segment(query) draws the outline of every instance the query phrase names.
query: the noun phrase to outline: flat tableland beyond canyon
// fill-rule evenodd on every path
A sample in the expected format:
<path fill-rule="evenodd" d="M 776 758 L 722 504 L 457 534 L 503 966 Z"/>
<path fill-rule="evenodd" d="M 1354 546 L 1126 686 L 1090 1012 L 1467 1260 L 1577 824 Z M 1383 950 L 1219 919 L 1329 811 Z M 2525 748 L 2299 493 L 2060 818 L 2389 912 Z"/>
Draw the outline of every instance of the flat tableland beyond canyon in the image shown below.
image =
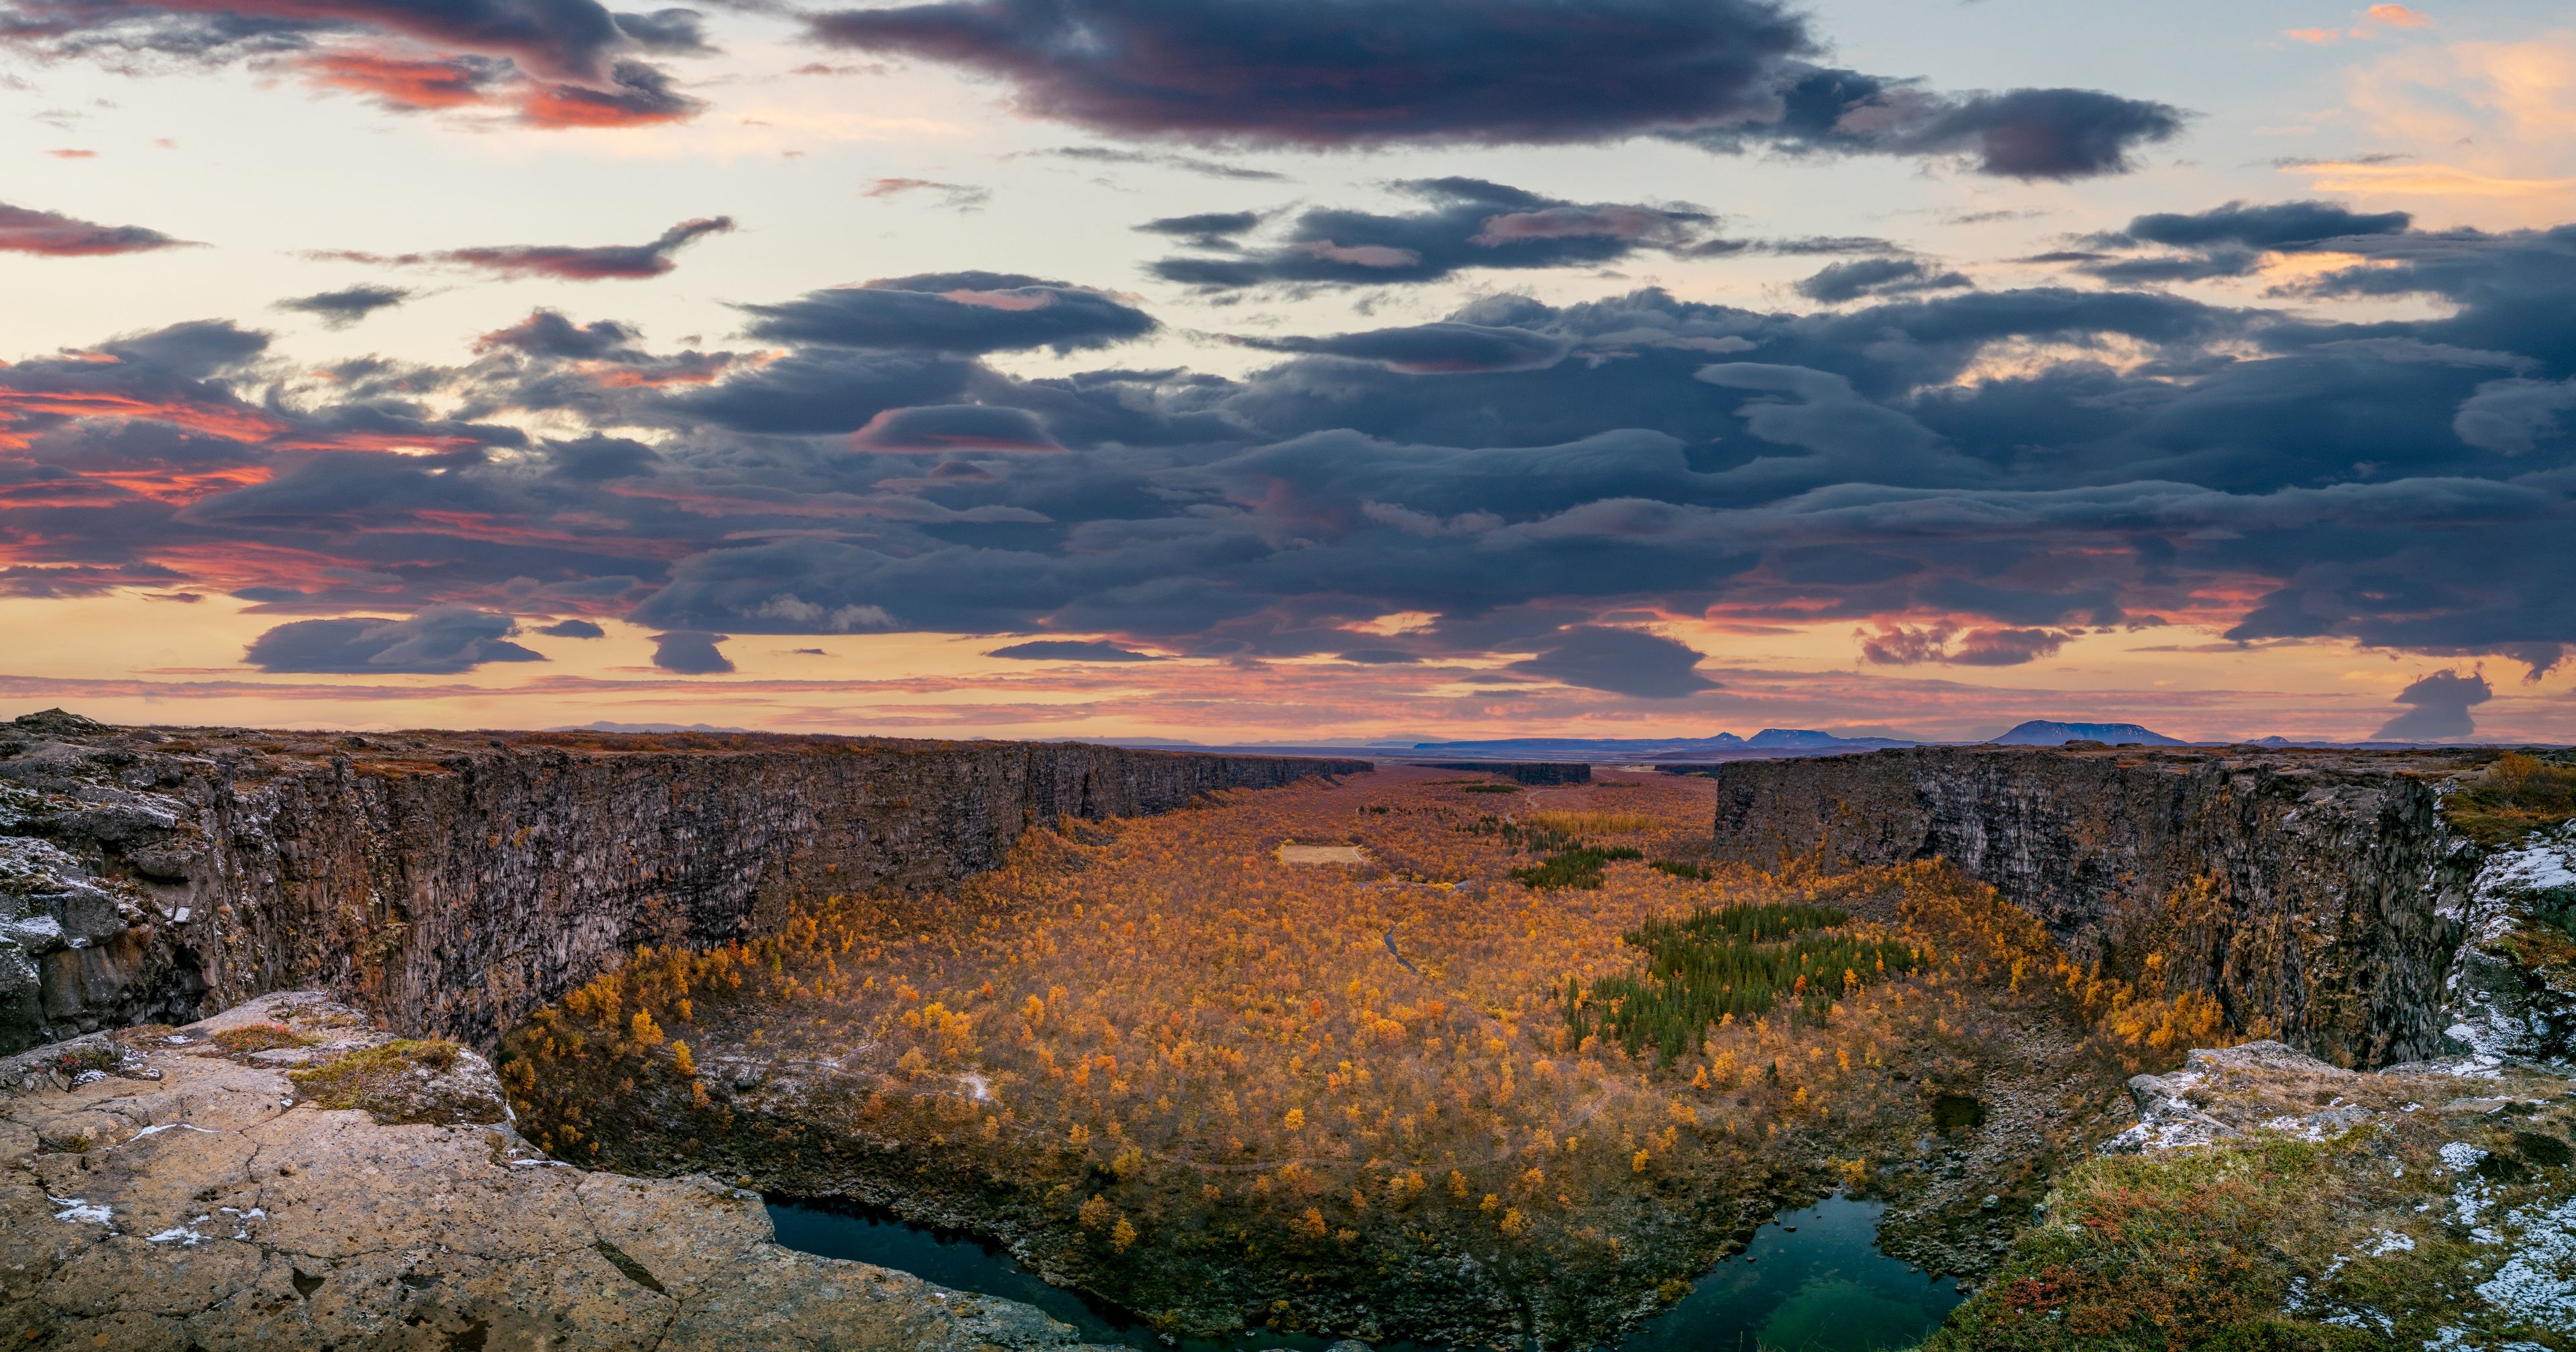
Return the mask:
<path fill-rule="evenodd" d="M 1925 1339 L 1942 1348 L 2575 1348 L 2576 760 L 2554 751 L 2297 752 L 2248 748 L 1919 748 L 1660 772 L 1537 773 L 1075 746 L 739 736 L 122 730 L 51 712 L 0 729 L 0 1201 L 0 1333 L 20 1347 L 1052 1347 L 1078 1335 L 1028 1308 L 772 1244 L 763 1197 L 960 1232 L 1171 1337 L 1351 1337 L 1453 1346 L 1601 1347 L 1674 1307 L 1773 1216 L 1836 1195 L 1881 1206 L 1877 1246 L 1969 1294 Z"/>

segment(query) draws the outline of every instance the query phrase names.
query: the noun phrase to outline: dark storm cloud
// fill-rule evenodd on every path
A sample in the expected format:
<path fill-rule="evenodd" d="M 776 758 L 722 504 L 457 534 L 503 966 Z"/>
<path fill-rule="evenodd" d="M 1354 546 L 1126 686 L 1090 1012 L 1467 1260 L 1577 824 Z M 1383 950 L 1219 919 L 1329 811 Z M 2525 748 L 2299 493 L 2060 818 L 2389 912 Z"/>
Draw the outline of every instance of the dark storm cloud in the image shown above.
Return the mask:
<path fill-rule="evenodd" d="M 406 288 L 363 284 L 276 302 L 276 308 L 313 315 L 330 328 L 345 328 L 380 310 L 400 305 L 414 294 Z"/>
<path fill-rule="evenodd" d="M 2244 642 L 2336 640 L 2452 661 L 2491 655 L 2546 669 L 2576 631 L 2576 436 L 2576 234 L 2405 231 L 2335 237 L 2374 265 L 2319 281 L 2319 294 L 2421 294 L 2440 302 L 2357 323 L 2111 285 L 1876 293 L 1798 312 L 1696 303 L 1650 288 L 1569 305 L 1488 295 L 1430 323 L 1246 340 L 1278 357 L 1241 377 L 1111 366 L 1015 376 L 980 354 L 1102 344 L 1152 330 L 1151 316 L 1098 290 L 1001 272 L 900 279 L 751 309 L 763 353 L 666 351 L 620 320 L 533 313 L 439 367 L 368 358 L 314 377 L 270 356 L 264 337 L 225 323 L 187 324 L 0 366 L 0 591 L 61 596 L 121 586 L 221 591 L 298 619 L 455 605 L 611 617 L 670 634 L 1073 633 L 1128 651 L 1224 658 L 1523 659 L 1511 675 L 1648 698 L 1705 688 L 1690 650 L 1638 628 L 1646 616 L 1852 626 L 1868 662 L 2012 667 L 2050 658 L 2086 628 L 2149 624 L 2245 596 L 2227 631 Z M 2108 244 L 2102 251 L 2278 247 L 2321 228 L 2237 221 L 2196 244 Z M 1436 617 L 1390 641 L 1357 637 L 1396 612 Z"/>
<path fill-rule="evenodd" d="M 1351 146 L 1411 141 L 1499 143 L 1584 141 L 1763 114 L 1782 64 L 1815 47 L 1801 20 L 1760 0 L 1499 0 L 1475 7 L 1362 5 L 1351 0 L 1257 0 L 1220 6 L 1186 0 L 951 0 L 826 13 L 810 19 L 815 35 L 836 45 L 964 65 L 1010 81 L 1022 112 L 1113 133 L 1305 146 Z"/>
<path fill-rule="evenodd" d="M 1023 409 L 974 405 L 940 405 L 887 410 L 875 416 L 851 438 L 853 447 L 886 452 L 915 454 L 966 451 L 1052 452 L 1062 450 L 1039 419 Z"/>
<path fill-rule="evenodd" d="M 539 309 L 517 324 L 485 334 L 478 341 L 478 349 L 511 348 L 535 356 L 566 358 L 597 358 L 633 344 L 640 336 L 636 330 L 614 321 L 602 320 L 578 326 L 560 313 Z"/>
<path fill-rule="evenodd" d="M 708 235 L 727 232 L 735 228 L 731 217 L 712 217 L 681 222 L 646 244 L 615 246 L 518 245 L 472 247 L 394 255 L 381 255 L 352 251 L 333 251 L 314 255 L 321 258 L 391 266 L 455 266 L 490 272 L 505 277 L 547 276 L 567 280 L 643 279 L 665 275 L 677 267 L 673 255 L 681 248 Z"/>
<path fill-rule="evenodd" d="M 686 9 L 615 15 L 592 0 L 305 0 L 299 3 L 156 3 L 152 0 L 17 0 L 0 15 L 0 43 L 46 59 L 86 57 L 129 70 L 142 58 L 215 64 L 254 60 L 294 70 L 315 85 L 361 93 L 390 108 L 413 111 L 482 106 L 514 109 L 521 122 L 540 127 L 648 125 L 692 116 L 702 105 L 677 92 L 667 71 L 632 57 L 708 53 L 699 15 Z"/>
<path fill-rule="evenodd" d="M 215 60 L 301 48 L 323 35 L 370 32 L 401 36 L 446 49 L 510 56 L 541 76 L 569 79 L 600 78 L 629 38 L 610 11 L 590 0 L 325 0 L 307 4 L 155 4 L 145 0 L 17 0 L 0 24 L 0 37 L 52 55 L 121 50 Z"/>
<path fill-rule="evenodd" d="M 2198 213 L 2153 213 L 2135 217 L 2125 229 L 2083 237 L 2084 248 L 2037 255 L 2023 262 L 2066 264 L 2085 274 L 2122 285 L 2154 285 L 2252 275 L 2268 254 L 2313 252 L 2324 249 L 2370 250 L 2408 233 L 2412 218 L 2405 212 L 2359 214 L 2332 203 L 2305 201 L 2252 205 L 2239 201 Z M 2144 249 L 2161 246 L 2165 252 L 2105 252 Z"/>
<path fill-rule="evenodd" d="M 470 670 L 485 663 L 543 661 L 542 655 L 508 640 L 520 632 L 511 616 L 468 606 L 440 606 L 427 609 L 408 619 L 350 618 L 293 621 L 267 630 L 249 645 L 242 661 L 270 672 L 357 674 L 389 673 L 446 674 Z"/>
<path fill-rule="evenodd" d="M 716 646 L 728 639 L 728 635 L 695 631 L 677 631 L 657 635 L 652 662 L 656 667 L 676 673 L 690 675 L 731 673 L 737 668 Z"/>
<path fill-rule="evenodd" d="M 0 204 L 0 251 L 55 257 L 88 257 L 153 251 L 190 245 L 146 227 L 102 225 L 51 212 Z"/>
<path fill-rule="evenodd" d="M 612 16 L 618 31 L 640 49 L 657 54 L 686 55 L 711 54 L 714 50 L 707 40 L 703 17 L 699 12 L 684 8 L 666 8 L 648 13 L 617 13 Z"/>
<path fill-rule="evenodd" d="M 808 345 L 974 355 L 1046 347 L 1060 352 L 1101 347 L 1154 332 L 1158 324 L 1143 312 L 1099 292 L 1022 275 L 981 272 L 964 272 L 883 279 L 859 286 L 812 292 L 793 302 L 743 307 L 755 317 L 748 330 L 755 338 Z"/>
<path fill-rule="evenodd" d="M 1937 271 L 1918 260 L 1899 258 L 1870 258 L 1827 266 L 1794 285 L 1798 294 L 1822 303 L 1836 304 L 1871 296 L 1888 296 L 1925 291 L 1972 287 L 1972 281 L 1956 271 Z"/>
<path fill-rule="evenodd" d="M 2306 249 L 2347 237 L 2396 235 L 2408 230 L 2412 217 L 2406 212 L 2356 213 L 2332 203 L 2308 201 L 2261 205 L 2231 202 L 2221 207 L 2197 213 L 2154 213 L 2135 217 L 2124 231 L 2097 238 L 2104 243 L 2149 243 L 2180 247 L 2203 247 L 2226 244 L 2269 250 Z"/>
<path fill-rule="evenodd" d="M 605 630 L 597 624 L 590 621 L 578 619 L 569 619 L 539 628 L 535 632 L 544 636 L 577 639 L 597 639 L 605 637 Z"/>
<path fill-rule="evenodd" d="M 1136 227 L 1138 231 L 1174 236 L 1196 249 L 1227 249 L 1235 247 L 1237 237 L 1254 229 L 1263 219 L 1260 213 L 1248 211 L 1198 213 L 1149 221 Z"/>
<path fill-rule="evenodd" d="M 1845 70 L 1819 69 L 1803 71 L 1780 91 L 1780 116 L 1767 122 L 1701 128 L 1681 136 L 1710 149 L 1743 150 L 1767 145 L 1790 153 L 1893 154 L 1960 159 L 1984 174 L 2023 179 L 2073 179 L 2127 171 L 2138 147 L 2170 140 L 2183 128 L 2183 113 L 2171 106 L 2082 89 L 2023 89 L 1955 95 L 1930 91 L 1917 81 L 1883 79 Z"/>
<path fill-rule="evenodd" d="M 1517 269 L 1608 263 L 1642 250 L 1687 248 L 1713 223 L 1709 215 L 1687 207 L 1616 204 L 1578 204 L 1471 177 L 1402 181 L 1392 187 L 1430 203 L 1424 210 L 1397 215 L 1319 208 L 1301 213 L 1279 239 L 1249 245 L 1240 238 L 1258 223 L 1246 213 L 1212 213 L 1150 222 L 1142 229 L 1191 237 L 1191 244 L 1220 255 L 1165 258 L 1149 267 L 1161 279 L 1214 291 L 1270 284 L 1375 285 L 1436 280 L 1470 268 Z"/>
<path fill-rule="evenodd" d="M 1317 338 L 1245 339 L 1247 345 L 1278 351 L 1340 357 L 1383 364 L 1387 369 L 1406 374 L 1489 372 L 1541 369 L 1555 364 L 1567 354 L 1570 345 L 1564 338 L 1519 328 L 1442 322 Z"/>
<path fill-rule="evenodd" d="M 2423 676 L 2396 695 L 2394 702 L 2412 707 L 2392 719 L 2374 734 L 2374 740 L 2437 742 L 2465 740 L 2476 733 L 2471 708 L 2492 699 L 2492 689 L 2482 675 L 2442 671 Z"/>
<path fill-rule="evenodd" d="M 967 362 L 920 354 L 823 349 L 802 351 L 704 388 L 678 392 L 660 406 L 661 415 L 689 424 L 707 424 L 740 432 L 801 435 L 857 432 L 890 408 L 951 404 L 965 395 L 977 369 Z"/>
<path fill-rule="evenodd" d="M 1703 655 L 1685 644 L 1643 631 L 1598 626 L 1576 626 L 1555 637 L 1537 656 L 1512 664 L 1511 669 L 1573 686 L 1644 699 L 1671 699 L 1685 697 L 1716 686 L 1694 670 Z"/>
<path fill-rule="evenodd" d="M 1166 659 L 1099 641 L 1055 640 L 1034 640 L 990 650 L 984 655 L 1017 660 L 1051 660 L 1120 663 L 1161 661 Z"/>
<path fill-rule="evenodd" d="M 834 45 L 956 64 L 1005 80 L 1021 112 L 1124 136 L 1165 136 L 1202 142 L 1335 148 L 1412 143 L 1572 143 L 1658 133 L 1729 151 L 1761 147 L 1962 158 L 1981 172 L 2023 178 L 2073 178 L 2127 168 L 2133 148 L 2174 136 L 2181 116 L 2167 106 L 2071 88 L 1954 95 L 1808 63 L 1822 48 L 1803 16 L 1765 0 L 1496 0 L 1480 5 L 1382 5 L 1334 0 L 943 0 L 827 13 L 808 19 L 815 36 Z"/>

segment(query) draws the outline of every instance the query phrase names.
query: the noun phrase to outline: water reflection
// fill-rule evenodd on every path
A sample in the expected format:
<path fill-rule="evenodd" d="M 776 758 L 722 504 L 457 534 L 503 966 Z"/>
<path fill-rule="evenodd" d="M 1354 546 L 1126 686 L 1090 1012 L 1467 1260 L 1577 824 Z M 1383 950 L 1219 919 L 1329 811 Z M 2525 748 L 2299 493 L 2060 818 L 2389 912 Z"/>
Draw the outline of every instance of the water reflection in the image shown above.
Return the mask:
<path fill-rule="evenodd" d="M 1688 1295 L 1619 1343 L 1619 1352 L 1868 1352 L 1909 1347 L 1930 1332 L 1960 1299 L 1951 1284 L 1877 1251 L 1874 1232 L 1884 1204 L 1835 1196 L 1805 1210 L 1786 1213 L 1757 1232 L 1745 1253 L 1718 1265 Z"/>
<path fill-rule="evenodd" d="M 1833 1197 L 1761 1227 L 1745 1253 L 1718 1265 L 1682 1299 L 1617 1344 L 1617 1352 L 1871 1352 L 1909 1346 L 1929 1332 L 1959 1299 L 1948 1283 L 1878 1252 L 1873 1241 L 1882 1204 Z M 963 1236 L 941 1233 L 889 1217 L 773 1201 L 768 1207 L 782 1246 L 823 1256 L 858 1260 L 913 1273 L 942 1286 L 1022 1301 L 1074 1326 L 1086 1341 L 1156 1352 L 1228 1352 L 1280 1348 L 1319 1352 L 1330 1339 L 1262 1332 L 1235 1339 L 1166 1341 L 1123 1313 L 1046 1283 L 1005 1253 Z M 1387 1343 L 1378 1352 L 1439 1352 L 1419 1345 Z"/>

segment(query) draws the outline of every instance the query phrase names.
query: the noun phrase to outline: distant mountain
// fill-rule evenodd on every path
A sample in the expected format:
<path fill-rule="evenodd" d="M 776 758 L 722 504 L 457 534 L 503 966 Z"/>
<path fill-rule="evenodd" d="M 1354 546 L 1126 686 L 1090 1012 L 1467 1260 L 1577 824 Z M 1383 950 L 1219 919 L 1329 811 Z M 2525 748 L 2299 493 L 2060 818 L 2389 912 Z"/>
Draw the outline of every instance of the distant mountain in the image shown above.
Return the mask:
<path fill-rule="evenodd" d="M 2055 746 L 2078 740 L 2118 745 L 2130 744 L 2164 746 L 2187 745 L 2182 740 L 2160 734 L 2133 723 L 2074 723 L 2032 719 L 1990 740 L 1992 744 L 2019 746 Z"/>
<path fill-rule="evenodd" d="M 1411 750 L 1465 758 L 1495 759 L 1514 758 L 1537 759 L 1594 758 L 1598 759 L 1671 761 L 1754 752 L 1788 753 L 1857 751 L 1918 745 L 1910 741 L 1874 737 L 1846 738 L 1815 730 L 1766 728 L 1748 739 L 1728 732 L 1700 738 L 1634 739 L 1527 738 L 1416 743 Z"/>
<path fill-rule="evenodd" d="M 1521 738 L 1415 743 L 1410 750 L 1474 758 L 1545 758 L 1599 755 L 1626 758 L 1736 749 L 1745 746 L 1745 740 L 1730 732 L 1704 738 L 1629 739 Z"/>
<path fill-rule="evenodd" d="M 598 720 L 588 724 L 550 728 L 545 731 L 558 732 L 591 732 L 641 734 L 707 733 L 745 733 L 755 731 L 744 728 L 704 724 L 642 723 L 616 722 L 608 720 Z"/>
<path fill-rule="evenodd" d="M 1744 745 L 1751 748 L 1842 749 L 1878 749 L 1915 746 L 1920 744 L 1912 741 L 1872 737 L 1848 738 L 1815 730 L 1766 728 L 1745 741 Z"/>

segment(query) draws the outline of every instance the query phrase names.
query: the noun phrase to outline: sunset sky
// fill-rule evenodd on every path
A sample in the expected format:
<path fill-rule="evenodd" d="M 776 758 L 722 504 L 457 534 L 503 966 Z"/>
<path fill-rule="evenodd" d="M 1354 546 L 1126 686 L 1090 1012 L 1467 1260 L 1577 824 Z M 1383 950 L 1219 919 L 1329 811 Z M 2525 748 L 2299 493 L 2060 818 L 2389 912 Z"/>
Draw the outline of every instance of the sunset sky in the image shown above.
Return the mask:
<path fill-rule="evenodd" d="M 2429 6 L 2007 0 L 860 0 L 613 12 L 593 0 L 0 0 L 0 604 L 0 716 L 57 705 L 111 721 L 365 728 L 665 723 L 895 735 L 1285 741 L 1533 735 L 1675 736 L 1782 726 L 1970 739 L 2034 717 L 2140 722 L 2175 736 L 2576 740 L 2576 25 L 2563 0 Z"/>

